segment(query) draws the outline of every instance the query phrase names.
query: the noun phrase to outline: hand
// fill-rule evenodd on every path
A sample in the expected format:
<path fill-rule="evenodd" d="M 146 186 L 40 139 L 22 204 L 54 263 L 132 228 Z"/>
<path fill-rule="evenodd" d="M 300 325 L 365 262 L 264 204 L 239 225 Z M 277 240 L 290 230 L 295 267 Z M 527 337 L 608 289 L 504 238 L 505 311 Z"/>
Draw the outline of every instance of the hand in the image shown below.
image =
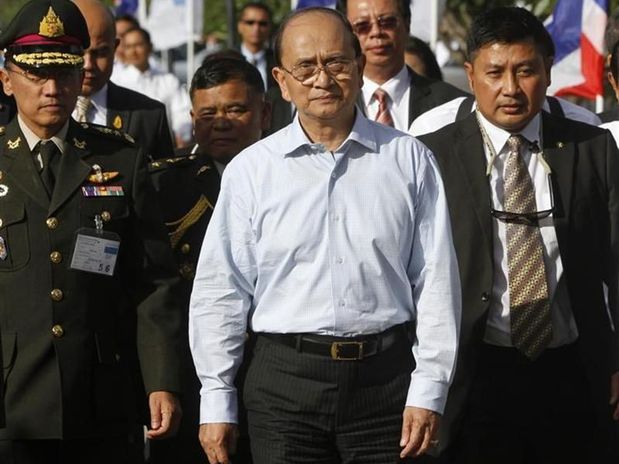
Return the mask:
<path fill-rule="evenodd" d="M 229 456 L 236 452 L 236 446 L 238 438 L 238 428 L 236 424 L 230 423 L 209 423 L 200 425 L 199 434 L 199 439 L 202 447 L 208 458 L 209 464 L 230 464 Z"/>
<path fill-rule="evenodd" d="M 175 435 L 178 429 L 182 415 L 181 406 L 175 394 L 164 391 L 156 391 L 149 394 L 149 405 L 151 420 L 151 426 L 147 433 L 148 439 L 161 439 L 170 437 Z"/>
<path fill-rule="evenodd" d="M 619 421 L 619 372 L 615 372 L 611 377 L 611 395 L 609 404 L 615 406 L 613 414 L 613 418 L 615 421 Z"/>
<path fill-rule="evenodd" d="M 433 411 L 421 408 L 413 407 L 406 407 L 403 414 L 403 422 L 400 446 L 403 448 L 400 454 L 400 458 L 422 456 L 431 446 L 431 441 L 435 440 L 438 432 L 439 422 L 440 418 L 439 414 Z"/>

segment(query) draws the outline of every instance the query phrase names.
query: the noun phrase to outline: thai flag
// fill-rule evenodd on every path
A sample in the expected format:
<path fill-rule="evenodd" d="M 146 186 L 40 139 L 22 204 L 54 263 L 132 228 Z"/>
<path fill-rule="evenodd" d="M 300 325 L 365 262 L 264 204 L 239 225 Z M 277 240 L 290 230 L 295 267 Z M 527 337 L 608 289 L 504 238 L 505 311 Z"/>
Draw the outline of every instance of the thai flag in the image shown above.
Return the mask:
<path fill-rule="evenodd" d="M 336 0 L 291 0 L 291 9 L 301 9 L 311 7 L 322 7 L 335 8 L 336 4 Z"/>
<path fill-rule="evenodd" d="M 607 20 L 608 0 L 558 0 L 552 15 L 546 22 L 546 27 L 553 39 L 556 49 L 554 63 L 551 73 L 551 85 L 548 92 L 555 95 L 574 95 L 593 100 L 598 95 L 603 95 L 604 43 L 604 33 Z"/>

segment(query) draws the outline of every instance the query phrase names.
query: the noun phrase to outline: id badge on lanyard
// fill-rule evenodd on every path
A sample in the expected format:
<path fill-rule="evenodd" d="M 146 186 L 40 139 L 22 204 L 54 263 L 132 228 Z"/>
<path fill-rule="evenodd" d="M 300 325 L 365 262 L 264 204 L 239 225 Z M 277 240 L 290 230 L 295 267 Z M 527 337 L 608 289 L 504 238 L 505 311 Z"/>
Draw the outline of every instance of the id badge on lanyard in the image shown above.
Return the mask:
<path fill-rule="evenodd" d="M 95 228 L 84 227 L 77 230 L 70 267 L 72 269 L 104 275 L 113 276 L 119 251 L 121 239 L 117 233 L 103 230 L 103 221 L 100 215 L 96 215 L 94 219 L 95 223 Z"/>

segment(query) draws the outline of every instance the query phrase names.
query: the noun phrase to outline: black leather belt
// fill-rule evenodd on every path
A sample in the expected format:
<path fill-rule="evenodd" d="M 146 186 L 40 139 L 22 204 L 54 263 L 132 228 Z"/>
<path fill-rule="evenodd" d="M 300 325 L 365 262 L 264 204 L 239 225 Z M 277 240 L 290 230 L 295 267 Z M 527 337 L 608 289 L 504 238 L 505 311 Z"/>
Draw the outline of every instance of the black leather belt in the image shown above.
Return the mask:
<path fill-rule="evenodd" d="M 293 348 L 300 352 L 308 353 L 328 357 L 337 360 L 349 361 L 358 360 L 373 356 L 390 348 L 400 341 L 409 340 L 409 323 L 398 325 L 378 334 L 350 337 L 339 337 L 310 334 L 292 334 L 258 333 L 258 335 L 280 344 Z"/>

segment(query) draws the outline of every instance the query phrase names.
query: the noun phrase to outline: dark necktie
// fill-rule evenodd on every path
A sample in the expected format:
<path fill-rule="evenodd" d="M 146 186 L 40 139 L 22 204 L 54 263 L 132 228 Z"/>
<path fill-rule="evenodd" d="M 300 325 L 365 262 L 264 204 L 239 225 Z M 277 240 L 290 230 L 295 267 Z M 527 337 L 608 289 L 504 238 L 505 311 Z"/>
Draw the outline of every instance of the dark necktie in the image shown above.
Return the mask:
<path fill-rule="evenodd" d="M 60 159 L 60 153 L 55 143 L 50 140 L 48 141 L 41 141 L 39 144 L 39 152 L 41 157 L 42 167 L 40 173 L 41 179 L 50 197 L 51 197 L 53 190 L 58 166 Z"/>
<path fill-rule="evenodd" d="M 380 88 L 375 90 L 374 95 L 379 105 L 378 111 L 374 120 L 380 123 L 394 128 L 394 122 L 391 114 L 389 110 L 387 105 L 387 101 L 389 97 L 386 91 Z"/>
<path fill-rule="evenodd" d="M 531 359 L 537 358 L 550 343 L 552 336 L 552 327 L 548 289 L 543 254 L 543 244 L 538 224 L 525 224 L 506 222 L 506 228 L 511 327 L 512 341 L 515 347 Z M 533 183 L 527 168 L 521 155 L 521 149 L 525 140 L 521 135 L 513 135 L 508 139 L 509 153 L 505 164 L 504 181 L 504 207 L 506 211 L 518 213 L 529 213 L 537 211 Z"/>

